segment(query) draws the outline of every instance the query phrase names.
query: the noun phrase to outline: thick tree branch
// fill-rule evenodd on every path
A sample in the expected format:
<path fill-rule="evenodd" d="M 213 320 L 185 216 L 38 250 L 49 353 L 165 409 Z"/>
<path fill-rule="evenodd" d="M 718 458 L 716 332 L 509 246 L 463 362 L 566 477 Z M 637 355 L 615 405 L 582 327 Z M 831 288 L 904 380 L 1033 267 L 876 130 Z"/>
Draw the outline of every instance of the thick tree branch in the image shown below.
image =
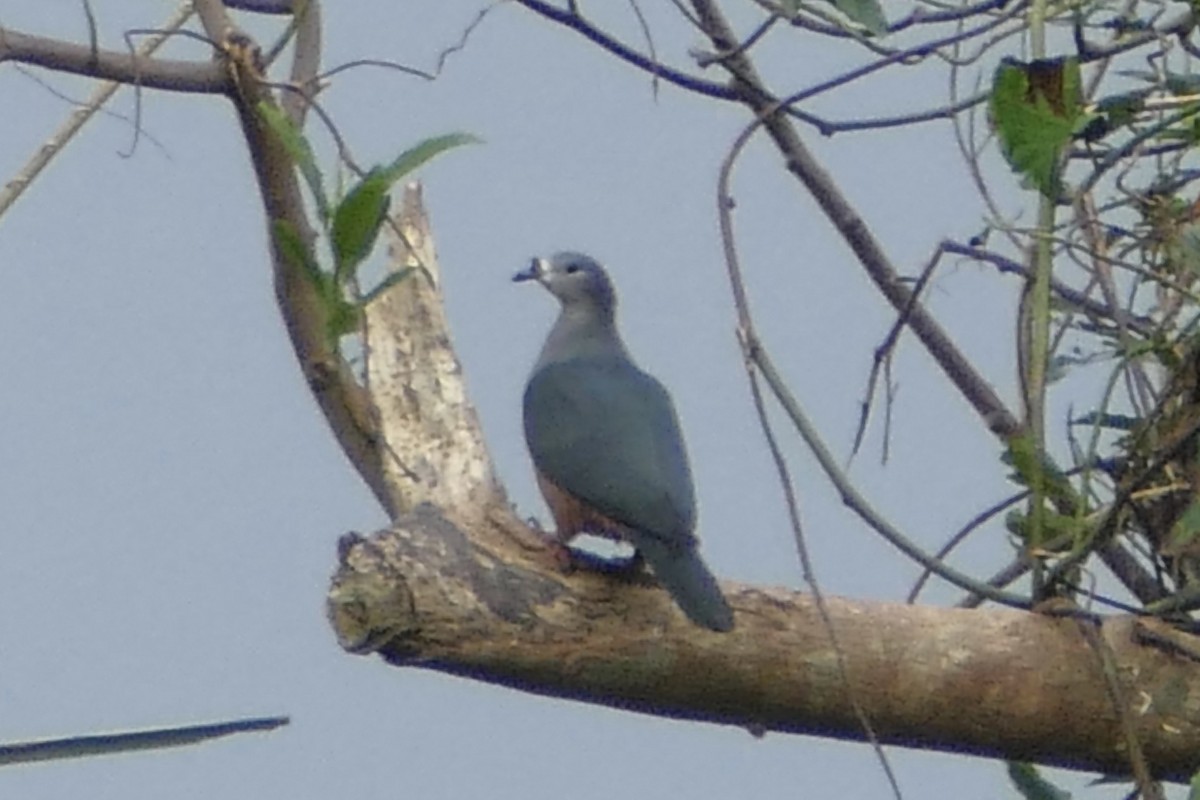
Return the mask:
<path fill-rule="evenodd" d="M 861 740 L 861 726 L 853 713 L 812 596 L 798 592 L 725 584 L 723 588 L 737 614 L 737 629 L 725 635 L 704 631 L 688 623 L 661 590 L 642 580 L 590 574 L 561 575 L 541 551 L 520 549 L 510 534 L 522 526 L 497 507 L 491 520 L 463 530 L 427 505 L 368 539 L 353 535 L 343 538 L 341 566 L 329 596 L 330 619 L 347 651 L 379 654 L 393 664 L 424 667 L 546 695 L 657 715 L 782 732 Z M 1102 663 L 1080 627 L 1092 621 L 1002 610 L 946 609 L 827 598 L 827 604 L 845 656 L 850 687 L 884 743 L 1038 762 L 1117 775 L 1128 773 L 1120 717 L 1114 710 Z M 1198 640 L 1171 631 L 1163 632 L 1131 617 L 1107 618 L 1098 632 L 1110 648 L 1148 764 L 1158 778 L 1185 781 L 1200 759 L 1200 664 L 1186 652 Z"/>
<path fill-rule="evenodd" d="M 352 368 L 329 341 L 325 309 L 312 283 L 298 266 L 291 263 L 273 242 L 272 260 L 277 300 L 295 352 L 304 375 L 342 449 L 383 506 L 393 515 L 399 510 L 391 506 L 392 495 L 384 478 L 384 455 L 377 432 L 374 409 L 364 388 L 357 382 Z M 197 1 L 197 9 L 209 29 L 224 29 L 230 37 L 220 42 L 226 62 L 235 79 L 228 96 L 235 105 L 250 152 L 264 204 L 268 226 L 278 219 L 287 223 L 308 243 L 314 240 L 291 156 L 257 112 L 259 104 L 275 102 L 259 69 L 258 48 L 215 13 L 209 0 Z"/>
<path fill-rule="evenodd" d="M 0 62 L 8 60 L 88 77 L 107 79 L 148 88 L 197 93 L 223 93 L 229 90 L 232 78 L 219 61 L 202 62 L 147 58 L 127 53 L 117 52 L 26 34 L 0 27 Z"/>

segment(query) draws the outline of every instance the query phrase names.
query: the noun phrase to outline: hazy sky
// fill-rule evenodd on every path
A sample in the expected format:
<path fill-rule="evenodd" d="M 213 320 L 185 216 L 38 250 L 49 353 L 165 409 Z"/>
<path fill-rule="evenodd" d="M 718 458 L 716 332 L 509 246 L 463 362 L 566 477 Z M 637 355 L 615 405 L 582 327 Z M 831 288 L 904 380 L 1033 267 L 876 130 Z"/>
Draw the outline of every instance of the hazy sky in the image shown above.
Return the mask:
<path fill-rule="evenodd" d="M 283 712 L 294 720 L 285 730 L 167 752 L 2 770 L 0 795 L 21 798 L 355 798 L 888 797 L 887 783 L 866 746 L 669 721 L 546 699 L 342 653 L 324 618 L 324 597 L 340 533 L 378 528 L 387 522 L 330 436 L 297 368 L 273 302 L 262 210 L 231 107 L 221 98 L 146 94 L 142 138 L 132 158 L 130 122 L 98 118 L 0 222 L 0 369 L 6 389 L 0 395 L 0 739 L 11 740 Z M 748 399 L 716 226 L 716 168 L 748 117 L 743 110 L 661 87 L 569 32 L 512 5 L 497 8 L 433 84 L 374 67 L 344 72 L 321 98 L 362 163 L 384 161 L 428 135 L 468 130 L 487 143 L 445 155 L 422 173 L 444 277 L 454 339 L 501 478 L 523 513 L 544 515 L 520 436 L 519 392 L 555 311 L 546 294 L 508 282 L 531 256 L 570 247 L 606 262 L 620 289 L 622 327 L 636 358 L 673 390 L 688 439 L 700 500 L 704 555 L 721 577 L 799 587 L 800 572 L 778 488 Z M 764 144 L 755 145 L 737 175 L 739 237 L 755 312 L 767 344 L 835 452 L 847 455 L 872 355 L 892 316 L 828 225 Z M 859 486 L 898 525 L 932 550 L 980 508 L 1009 492 L 994 441 L 910 341 L 901 348 L 890 464 L 879 466 L 880 428 L 850 469 Z M 915 273 L 942 236 L 968 237 L 981 227 L 982 209 L 963 177 L 944 167 L 950 129 L 941 123 L 886 136 L 808 137 L 903 270 Z M 794 436 L 784 435 L 818 572 L 828 593 L 901 601 L 918 570 L 869 532 L 843 508 Z M 326 4 L 327 65 L 373 56 L 431 69 L 481 6 L 437 0 Z M 1011 321 L 1016 285 L 971 265 L 948 266 L 932 291 L 932 306 L 1011 403 L 1014 397 Z M 0 175 L 10 178 L 71 110 L 55 92 L 85 98 L 87 82 L 0 66 Z M 908 798 L 1015 797 L 998 762 L 889 749 Z M 833 118 L 884 114 L 944 98 L 945 84 L 919 72 L 881 80 L 812 106 Z M 838 52 L 784 35 L 767 43 L 766 67 L 782 92 L 837 74 L 849 61 Z M 0 25 L 81 40 L 87 28 L 78 2 L 0 0 Z M 121 31 L 158 25 L 173 3 L 92 1 L 105 47 L 122 48 Z M 701 40 L 678 21 L 669 3 L 643 3 L 661 59 L 682 65 Z M 956 563 L 984 573 L 1006 555 L 995 530 Z M 602 19 L 637 41 L 631 8 L 615 3 Z M 199 43 L 179 42 L 172 55 L 208 58 Z M 131 116 L 133 95 L 124 91 L 110 110 Z M 956 594 L 935 589 L 930 601 L 950 602 Z"/>

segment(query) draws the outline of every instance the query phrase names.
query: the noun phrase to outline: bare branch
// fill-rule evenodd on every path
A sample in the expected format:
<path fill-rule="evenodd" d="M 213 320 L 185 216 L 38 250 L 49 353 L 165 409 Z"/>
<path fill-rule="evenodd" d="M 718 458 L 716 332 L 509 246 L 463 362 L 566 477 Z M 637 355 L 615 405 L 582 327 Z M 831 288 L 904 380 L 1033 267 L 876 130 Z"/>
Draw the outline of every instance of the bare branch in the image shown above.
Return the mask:
<path fill-rule="evenodd" d="M 1059 298 L 1094 318 L 1116 320 L 1119 313 L 1123 324 L 1143 335 L 1149 335 L 1154 331 L 1150 318 L 1129 315 L 1106 304 L 1099 302 L 1055 279 L 1052 283 L 1052 289 Z M 940 246 L 941 251 L 964 256 L 980 262 L 990 263 L 1003 273 L 1008 273 L 1028 278 L 1029 270 L 1026 265 L 986 249 L 966 245 L 946 239 Z"/>
<path fill-rule="evenodd" d="M 464 50 L 471 36 L 493 10 L 509 0 L 494 0 L 490 4 L 480 9 L 476 15 L 462 31 L 458 41 L 442 50 L 439 54 L 436 63 L 434 74 L 436 76 L 441 74 L 449 57 Z"/>
<path fill-rule="evenodd" d="M 831 90 L 851 83 L 892 65 L 925 58 L 941 48 L 974 38 L 1003 24 L 1011 18 L 1011 14 L 982 23 L 978 26 L 894 52 L 861 67 L 851 70 L 807 89 L 795 93 L 789 96 L 788 104 L 797 103 Z"/>
<path fill-rule="evenodd" d="M 989 429 L 1003 439 L 1020 431 L 1019 423 L 986 380 L 979 374 L 937 323 L 920 304 L 912 304 L 911 290 L 900 277 L 866 224 L 849 203 L 828 174 L 803 143 L 790 121 L 779 112 L 780 106 L 791 100 L 772 101 L 751 63 L 742 56 L 736 55 L 722 62 L 734 78 L 744 104 L 754 112 L 757 124 L 764 126 L 786 161 L 787 169 L 803 183 L 843 237 L 878 288 L 898 312 L 909 308 L 908 324 L 952 382 L 982 417 Z M 708 28 L 709 34 L 718 50 L 732 49 L 734 44 L 728 24 L 711 0 L 694 0 L 693 4 Z"/>
<path fill-rule="evenodd" d="M 824 121 L 814 117 L 819 131 L 826 136 L 838 133 L 901 127 L 929 122 L 954 118 L 958 114 L 984 103 L 987 98 L 981 93 L 947 105 L 931 109 L 893 116 L 855 120 L 833 121 Z"/>
<path fill-rule="evenodd" d="M 0 28 L 0 62 L 9 60 L 87 77 L 106 79 L 126 84 L 138 84 L 147 88 L 190 93 L 226 93 L 231 87 L 230 76 L 218 61 L 186 61 L 149 58 L 106 50 L 93 51 L 90 47 L 42 37 L 28 35 L 6 28 Z"/>
<path fill-rule="evenodd" d="M 380 445 L 374 411 L 365 390 L 357 383 L 353 369 L 329 342 L 325 308 L 311 280 L 279 250 L 272 235 L 272 258 L 276 295 L 299 365 L 341 448 L 385 509 L 396 514 L 384 476 L 384 450 Z M 226 30 L 230 38 L 221 42 L 234 87 L 228 95 L 236 108 L 251 155 L 264 205 L 267 226 L 283 220 L 305 242 L 312 242 L 316 236 L 310 227 L 292 158 L 258 113 L 259 105 L 274 102 L 261 70 L 261 57 L 253 42 L 226 22 L 218 1 L 205 22 L 206 28 Z M 199 12 L 213 0 L 195 0 Z"/>
<path fill-rule="evenodd" d="M 344 63 L 332 68 L 318 76 L 322 81 L 341 72 L 364 66 L 378 67 L 403 73 L 429 81 L 436 80 L 436 75 L 417 68 L 407 66 L 393 61 L 377 59 L 363 58 Z"/>
<path fill-rule="evenodd" d="M 827 633 L 839 675 L 844 688 L 850 688 L 846 654 L 839 642 L 839 635 L 824 595 L 820 587 L 803 532 L 794 484 L 785 457 L 771 426 L 757 373 L 754 352 L 760 346 L 752 339 L 753 331 L 742 327 L 741 343 L 745 357 L 745 367 L 758 420 L 779 478 L 805 581 L 811 587 L 816 608 Z M 902 794 L 893 768 L 881 744 L 870 718 L 854 692 L 847 691 L 847 701 L 860 725 L 864 736 L 874 750 L 897 800 L 901 800 Z"/>
<path fill-rule="evenodd" d="M 294 85 L 305 89 L 306 93 L 284 92 L 279 99 L 282 108 L 298 129 L 303 129 L 308 97 L 318 92 L 317 76 L 320 71 L 322 52 L 322 18 L 319 0 L 303 0 L 299 4 L 299 12 L 292 18 L 296 29 L 295 49 L 290 75 L 290 82 Z"/>
<path fill-rule="evenodd" d="M 224 0 L 224 4 L 229 8 L 265 14 L 285 15 L 294 13 L 297 6 L 302 6 L 308 0 Z"/>
<path fill-rule="evenodd" d="M 0 190 L 0 218 L 7 210 L 50 162 L 74 136 L 115 93 L 123 84 L 117 81 L 108 81 L 95 89 L 88 100 L 72 112 L 67 120 L 30 159 L 24 168 Z M 171 33 L 183 25 L 191 15 L 190 3 L 184 3 L 164 25 L 161 33 L 142 43 L 135 57 L 145 58 L 150 55 L 164 43 Z"/>
<path fill-rule="evenodd" d="M 883 538 L 906 555 L 953 584 L 996 601 L 1016 607 L 1028 607 L 1028 601 L 1023 597 L 998 590 L 954 569 L 932 557 L 888 521 L 851 483 L 775 367 L 772 359 L 755 332 L 736 247 L 731 211 L 735 204 L 729 187 L 733 168 L 744 148 L 766 118 L 761 116 L 741 133 L 723 162 L 718 181 L 717 198 L 723 250 L 738 318 L 740 340 L 746 359 L 756 367 L 823 471 L 837 490 L 846 505 Z M 914 293 L 909 294 L 908 303 L 902 311 L 902 320 L 919 309 Z M 803 540 L 798 539 L 804 561 Z"/>
<path fill-rule="evenodd" d="M 680 87 L 699 94 L 726 100 L 738 99 L 728 87 L 696 77 L 654 61 L 593 26 L 572 9 L 561 9 L 541 0 L 517 0 L 520 4 L 553 21 L 574 30 L 628 63 Z"/>

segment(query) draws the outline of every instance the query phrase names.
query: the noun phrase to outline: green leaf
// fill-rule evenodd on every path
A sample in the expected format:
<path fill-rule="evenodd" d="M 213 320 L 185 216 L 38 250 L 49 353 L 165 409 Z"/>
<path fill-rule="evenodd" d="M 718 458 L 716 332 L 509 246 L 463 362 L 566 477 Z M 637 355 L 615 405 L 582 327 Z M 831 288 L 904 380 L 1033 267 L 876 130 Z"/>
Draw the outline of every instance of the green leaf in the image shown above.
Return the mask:
<path fill-rule="evenodd" d="M 1200 91 L 1200 76 L 1175 73 L 1167 73 L 1165 79 L 1166 88 L 1173 94 L 1180 96 L 1191 96 Z"/>
<path fill-rule="evenodd" d="M 877 0 L 830 0 L 833 6 L 846 17 L 864 28 L 867 33 L 873 36 L 880 36 L 886 33 L 888 29 L 888 24 L 881 7 Z"/>
<path fill-rule="evenodd" d="M 322 223 L 329 218 L 329 207 L 323 184 L 323 180 L 310 145 L 303 133 L 280 108 L 264 101 L 258 104 L 257 109 L 260 115 L 280 139 L 284 147 L 299 168 L 315 200 Z"/>
<path fill-rule="evenodd" d="M 305 244 L 296 230 L 287 220 L 275 219 L 272 223 L 272 229 L 276 245 L 285 259 L 294 267 L 300 269 L 307 278 L 316 286 L 320 287 L 325 281 L 326 277 L 314 259 L 309 248 Z"/>
<path fill-rule="evenodd" d="M 1093 527 L 1087 521 L 1064 515 L 1046 509 L 1041 518 L 1043 542 L 1050 542 L 1061 539 L 1073 542 L 1083 541 Z M 1030 526 L 1029 515 L 1020 511 L 1012 510 L 1005 517 L 1005 526 L 1008 531 L 1023 541 L 1029 542 Z"/>
<path fill-rule="evenodd" d="M 1175 231 L 1175 235 L 1166 243 L 1173 267 L 1177 270 L 1187 270 L 1194 274 L 1200 274 L 1200 222 L 1188 222 L 1181 226 Z"/>
<path fill-rule="evenodd" d="M 325 318 L 325 330 L 329 345 L 335 349 L 341 336 L 356 332 L 358 328 L 359 312 L 357 307 L 345 299 L 344 289 L 338 282 L 335 275 L 321 270 L 292 226 L 284 220 L 274 220 L 272 226 L 276 242 L 284 258 L 291 264 L 300 269 L 313 286 Z"/>
<path fill-rule="evenodd" d="M 1017 791 L 1027 800 L 1070 800 L 1072 794 L 1057 787 L 1042 777 L 1033 765 L 1021 762 L 1009 761 L 1007 767 L 1009 777 Z"/>
<path fill-rule="evenodd" d="M 1072 367 L 1079 365 L 1079 359 L 1069 354 L 1056 354 L 1051 357 L 1047 366 L 1045 381 L 1047 385 L 1053 384 L 1063 379 L 1069 375 Z"/>
<path fill-rule="evenodd" d="M 388 193 L 391 186 L 381 169 L 377 168 L 367 174 L 342 200 L 334 211 L 330 235 L 335 259 L 335 274 L 338 285 L 343 285 L 355 275 L 355 270 L 373 250 L 381 225 L 386 218 L 390 200 Z"/>
<path fill-rule="evenodd" d="M 469 144 L 480 143 L 482 140 L 470 134 L 462 133 L 454 133 L 430 138 L 405 151 L 383 170 L 388 189 L 401 179 L 444 151 Z"/>
<path fill-rule="evenodd" d="M 1098 141 L 1115 129 L 1126 126 L 1135 120 L 1137 115 L 1143 111 L 1148 94 L 1147 90 L 1137 90 L 1104 98 L 1097 101 L 1094 113 L 1081 115 L 1074 134 L 1088 141 Z"/>
<path fill-rule="evenodd" d="M 1173 524 L 1170 529 L 1168 542 L 1163 552 L 1169 555 L 1179 555 L 1193 550 L 1197 541 L 1200 537 L 1200 500 L 1194 500 L 1180 517 Z"/>
<path fill-rule="evenodd" d="M 344 284 L 373 249 L 381 227 L 387 215 L 389 199 L 388 194 L 395 183 L 444 151 L 481 140 L 469 134 L 455 133 L 428 139 L 404 152 L 389 165 L 373 169 L 351 190 L 334 211 L 331 235 L 335 258 L 335 271 L 339 284 Z"/>
<path fill-rule="evenodd" d="M 376 286 L 366 293 L 359 304 L 361 309 L 376 299 L 393 286 L 399 283 L 407 278 L 417 270 L 413 267 L 406 267 L 391 273 Z"/>
<path fill-rule="evenodd" d="M 1191 96 L 1200 92 L 1200 75 L 1193 75 L 1169 72 L 1161 75 L 1157 72 L 1145 70 L 1120 70 L 1117 74 L 1123 77 L 1127 77 L 1142 81 L 1156 87 L 1162 85 L 1171 93 L 1180 96 Z"/>
<path fill-rule="evenodd" d="M 1164 130 L 1155 137 L 1158 141 L 1175 142 L 1182 142 L 1188 144 L 1196 144 L 1200 139 L 1200 124 L 1195 120 L 1190 120 L 1181 125 Z"/>
<path fill-rule="evenodd" d="M 1009 478 L 1022 486 L 1031 487 L 1039 459 L 1045 488 L 1048 496 L 1055 506 L 1070 507 L 1075 504 L 1076 498 L 1067 476 L 1048 458 L 1040 454 L 1031 435 L 1026 432 L 1009 437 L 1007 441 L 1008 449 L 1002 456 L 1002 461 L 1014 468 L 1015 473 Z"/>
<path fill-rule="evenodd" d="M 236 720 L 217 723 L 78 736 L 66 738 L 12 743 L 0 745 L 0 766 L 4 765 L 86 757 L 194 744 L 210 739 L 249 731 L 267 731 L 289 723 L 287 717 L 271 717 Z"/>
<path fill-rule="evenodd" d="M 1059 194 L 1059 173 L 1063 151 L 1083 121 L 1078 62 L 1072 58 L 1058 58 L 1024 63 L 1006 58 L 996 70 L 990 102 L 991 121 L 999 137 L 1004 155 L 1014 171 L 1026 176 L 1043 195 L 1056 200 Z"/>
<path fill-rule="evenodd" d="M 1144 110 L 1148 92 L 1144 90 L 1137 90 L 1107 97 L 1097 101 L 1097 109 L 1109 116 L 1113 126 L 1127 124 L 1133 120 L 1136 115 Z"/>
<path fill-rule="evenodd" d="M 327 333 L 329 337 L 331 346 L 335 347 L 342 336 L 358 333 L 360 325 L 361 316 L 360 307 L 338 296 L 327 308 Z"/>
<path fill-rule="evenodd" d="M 1189 792 L 1186 800 L 1200 800 L 1200 770 L 1199 772 L 1194 773 L 1189 784 Z"/>

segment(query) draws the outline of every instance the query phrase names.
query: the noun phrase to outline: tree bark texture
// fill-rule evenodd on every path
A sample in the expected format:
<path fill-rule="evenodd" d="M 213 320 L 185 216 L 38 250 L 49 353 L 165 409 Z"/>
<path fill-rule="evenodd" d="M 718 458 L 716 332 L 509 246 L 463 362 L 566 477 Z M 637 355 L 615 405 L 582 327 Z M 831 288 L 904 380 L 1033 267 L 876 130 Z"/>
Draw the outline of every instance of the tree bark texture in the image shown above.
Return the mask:
<path fill-rule="evenodd" d="M 1036 762 L 1113 774 L 1129 772 L 1121 726 L 1104 673 L 1105 650 L 1113 661 L 1129 713 L 1152 772 L 1162 779 L 1186 780 L 1200 761 L 1200 683 L 1191 637 L 1127 616 L 1108 618 L 1099 626 L 1085 618 L 992 609 L 968 610 L 829 598 L 827 603 L 847 665 L 849 684 L 843 683 L 830 639 L 810 593 L 728 584 L 722 585 L 736 613 L 737 628 L 725 635 L 692 626 L 646 575 L 624 577 L 587 573 L 563 574 L 542 551 L 520 546 L 520 523 L 498 508 L 490 521 L 465 531 L 426 504 L 368 539 L 350 533 L 341 542 L 341 565 L 329 596 L 329 614 L 343 648 L 355 653 L 377 653 L 393 664 L 430 668 L 541 694 L 657 715 L 772 731 L 862 740 L 864 734 L 847 698 L 852 691 L 883 743 Z M 1097 633 L 1090 644 L 1085 625 Z"/>

